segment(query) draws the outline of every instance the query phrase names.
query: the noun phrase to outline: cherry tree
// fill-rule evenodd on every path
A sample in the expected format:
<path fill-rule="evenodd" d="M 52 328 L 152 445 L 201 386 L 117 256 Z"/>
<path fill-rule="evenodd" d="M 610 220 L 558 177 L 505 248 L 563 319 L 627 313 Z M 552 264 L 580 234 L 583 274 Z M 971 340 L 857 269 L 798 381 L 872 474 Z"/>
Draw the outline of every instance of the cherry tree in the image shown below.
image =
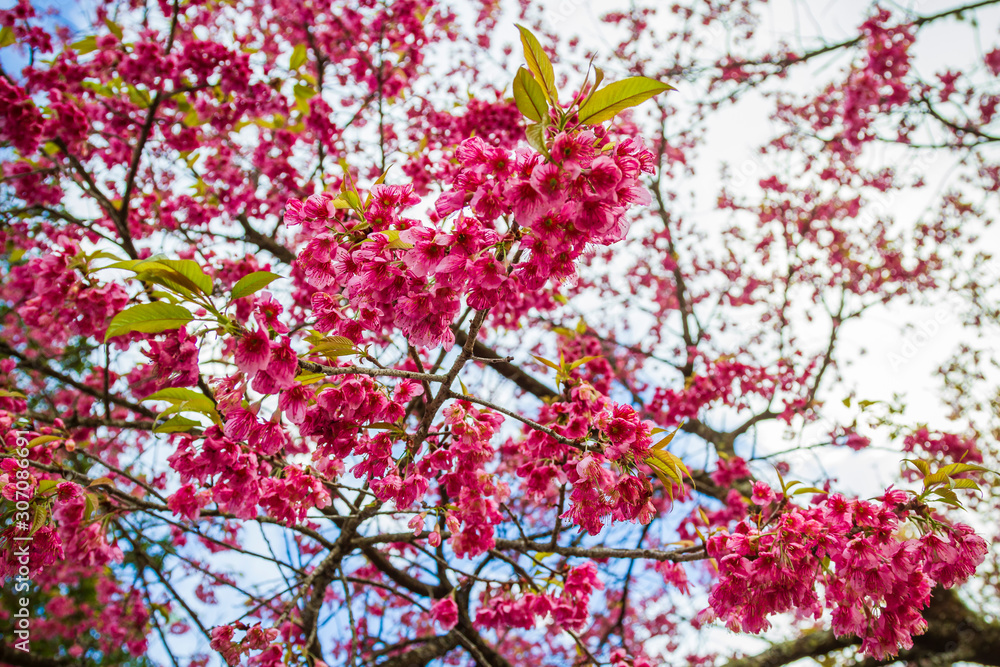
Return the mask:
<path fill-rule="evenodd" d="M 988 248 L 1000 181 L 996 113 L 1000 99 L 997 0 L 907 10 L 889 2 L 864 7 L 847 37 L 774 42 L 763 1 L 640 3 L 605 8 L 599 41 L 564 30 L 578 3 L 291 0 L 100 0 L 63 15 L 22 0 L 0 12 L 0 276 L 0 575 L 0 665 L 650 665 L 919 664 L 1000 664 L 998 502 L 991 490 L 1000 447 L 997 265 Z M 851 379 L 852 339 L 878 313 L 940 306 L 947 296 L 964 326 L 960 341 L 940 335 L 945 319 L 932 314 L 888 361 L 894 370 L 926 346 L 954 348 L 937 373 L 942 421 L 912 413 L 906 398 L 873 399 Z M 717 129 L 753 112 L 771 119 L 750 162 L 706 166 Z M 938 30 L 975 46 L 958 65 L 919 60 Z M 874 496 L 852 471 L 881 468 Z"/>

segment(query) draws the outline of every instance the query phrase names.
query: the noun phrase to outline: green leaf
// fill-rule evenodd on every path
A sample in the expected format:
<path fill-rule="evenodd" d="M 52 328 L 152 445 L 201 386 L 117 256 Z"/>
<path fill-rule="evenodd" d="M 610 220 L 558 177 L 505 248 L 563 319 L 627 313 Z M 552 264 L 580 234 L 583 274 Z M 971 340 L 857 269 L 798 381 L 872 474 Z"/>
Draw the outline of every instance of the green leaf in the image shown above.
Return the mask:
<path fill-rule="evenodd" d="M 136 305 L 120 313 L 114 317 L 108 327 L 105 337 L 105 342 L 114 337 L 133 332 L 150 333 L 157 333 L 182 327 L 189 323 L 193 318 L 187 309 L 180 306 L 159 302 L 153 303 Z"/>
<path fill-rule="evenodd" d="M 580 101 L 580 106 L 584 106 L 592 98 L 599 88 L 605 77 L 603 70 L 599 68 L 595 68 L 595 79 L 594 83 L 586 97 Z"/>
<path fill-rule="evenodd" d="M 976 472 L 989 472 L 989 469 L 979 465 L 962 463 L 954 463 L 942 467 L 937 472 L 949 476 L 962 473 L 975 471 Z"/>
<path fill-rule="evenodd" d="M 588 363 L 591 361 L 601 358 L 601 354 L 596 356 L 587 356 L 577 360 L 573 362 L 568 366 L 568 370 L 573 370 L 584 364 Z"/>
<path fill-rule="evenodd" d="M 559 372 L 561 369 L 559 365 L 553 362 L 542 357 L 536 355 L 532 355 L 536 360 L 545 365 Z"/>
<path fill-rule="evenodd" d="M 681 427 L 679 425 L 674 431 L 670 433 L 662 439 L 656 444 L 651 448 L 654 450 L 664 450 L 670 443 L 679 431 Z M 659 432 L 664 432 L 661 428 Z"/>
<path fill-rule="evenodd" d="M 297 70 L 307 61 L 307 48 L 305 44 L 299 44 L 294 49 L 290 57 L 289 67 L 293 70 Z"/>
<path fill-rule="evenodd" d="M 123 32 L 121 27 L 119 25 L 107 18 L 105 18 L 104 22 L 106 26 L 109 30 L 117 39 L 121 40 L 123 36 Z"/>
<path fill-rule="evenodd" d="M 162 264 L 176 271 L 197 285 L 200 290 L 205 294 L 211 294 L 212 290 L 212 279 L 204 273 L 199 264 L 192 260 L 179 260 L 161 259 L 157 262 Z"/>
<path fill-rule="evenodd" d="M 364 425 L 359 428 L 367 429 L 384 430 L 391 430 L 397 427 L 395 426 L 397 425 L 386 422 L 378 422 Z"/>
<path fill-rule="evenodd" d="M 541 83 L 545 97 L 552 102 L 557 101 L 557 92 L 555 86 L 554 72 L 550 59 L 535 36 L 524 26 L 518 25 L 526 63 L 537 82 Z"/>
<path fill-rule="evenodd" d="M 235 301 L 255 293 L 281 277 L 281 276 L 269 271 L 258 271 L 247 275 L 242 278 L 234 285 L 230 301 Z"/>
<path fill-rule="evenodd" d="M 85 503 L 84 520 L 89 520 L 93 513 L 99 502 L 99 497 L 92 493 L 88 492 L 85 495 Z"/>
<path fill-rule="evenodd" d="M 323 380 L 326 378 L 325 373 L 303 373 L 296 376 L 295 381 L 304 386 L 310 385 Z"/>
<path fill-rule="evenodd" d="M 0 397 L 4 397 L 24 399 L 26 398 L 26 395 L 18 391 L 0 390 Z"/>
<path fill-rule="evenodd" d="M 15 43 L 16 39 L 13 29 L 9 26 L 5 26 L 0 32 L 0 48 L 9 46 Z"/>
<path fill-rule="evenodd" d="M 654 473 L 664 486 L 671 500 L 673 499 L 673 486 L 684 488 L 683 478 L 686 474 L 690 479 L 690 472 L 680 458 L 664 449 L 653 448 L 649 456 L 645 458 L 644 463 L 650 466 Z"/>
<path fill-rule="evenodd" d="M 621 111 L 627 108 L 635 106 L 656 95 L 667 90 L 673 90 L 673 86 L 645 77 L 632 77 L 624 80 L 615 82 L 596 92 L 579 110 L 579 119 L 581 123 L 598 124 L 612 118 Z"/>
<path fill-rule="evenodd" d="M 544 91 L 527 69 L 520 67 L 513 83 L 513 93 L 515 102 L 518 108 L 524 116 L 537 123 L 544 123 L 548 116 L 548 106 Z"/>
<path fill-rule="evenodd" d="M 358 353 L 353 344 L 343 345 L 331 343 L 319 343 L 314 347 L 302 356 L 320 355 L 329 358 L 352 355 Z"/>
<path fill-rule="evenodd" d="M 70 48 L 74 49 L 81 55 L 89 53 L 97 49 L 97 43 L 96 36 L 91 35 L 70 45 Z"/>
<path fill-rule="evenodd" d="M 135 278 L 143 282 L 157 284 L 183 296 L 192 298 L 201 291 L 197 285 L 181 274 L 169 268 L 160 266 L 154 266 L 149 268 L 144 268 L 137 273 Z"/>
<path fill-rule="evenodd" d="M 305 357 L 317 354 L 328 357 L 338 357 L 358 353 L 354 343 L 348 338 L 341 336 L 331 336 L 325 337 L 316 335 L 310 338 L 314 346 L 307 352 L 298 356 Z"/>
<path fill-rule="evenodd" d="M 164 388 L 142 399 L 142 401 L 150 401 L 157 400 L 175 403 L 189 401 L 206 397 L 202 393 L 191 389 L 183 388 Z"/>
<path fill-rule="evenodd" d="M 28 447 L 34 447 L 42 444 L 65 439 L 59 436 L 49 435 L 43 435 L 37 437 L 33 439 L 28 443 Z"/>
<path fill-rule="evenodd" d="M 212 279 L 203 272 L 199 264 L 192 260 L 173 260 L 161 258 L 144 260 L 129 260 L 116 262 L 101 269 L 120 269 L 134 271 L 139 279 L 144 274 L 149 278 L 156 278 L 165 279 L 192 292 L 208 295 L 212 293 Z M 162 282 L 152 281 L 162 285 Z M 165 287 L 172 288 L 171 284 Z"/>
<path fill-rule="evenodd" d="M 50 479 L 46 480 L 40 480 L 38 484 L 38 490 L 40 494 L 45 494 L 50 491 L 54 489 L 62 480 L 53 480 Z"/>
<path fill-rule="evenodd" d="M 971 479 L 963 478 L 958 479 L 951 479 L 949 486 L 952 488 L 970 489 L 980 491 L 980 487 L 978 483 Z"/>
<path fill-rule="evenodd" d="M 34 515 L 29 535 L 33 535 L 38 530 L 45 525 L 48 517 L 48 508 L 46 504 L 37 504 L 35 507 Z"/>
<path fill-rule="evenodd" d="M 145 109 L 149 107 L 151 103 L 151 99 L 148 92 L 137 88 L 133 86 L 128 86 L 128 95 L 131 102 L 139 108 Z"/>
<path fill-rule="evenodd" d="M 904 461 L 909 463 L 913 465 L 920 472 L 922 477 L 926 477 L 929 473 L 929 467 L 928 463 L 922 460 L 912 459 L 904 459 Z"/>
<path fill-rule="evenodd" d="M 161 418 L 171 414 L 177 414 L 185 412 L 193 412 L 206 415 L 215 421 L 219 421 L 219 416 L 211 399 L 205 396 L 199 396 L 198 398 L 183 402 L 175 403 L 160 414 Z"/>
<path fill-rule="evenodd" d="M 296 83 L 293 88 L 293 95 L 298 100 L 308 100 L 315 96 L 317 92 L 314 88 L 306 84 Z"/>
<path fill-rule="evenodd" d="M 795 490 L 792 495 L 796 496 L 805 494 L 809 493 L 814 494 L 828 494 L 829 492 L 819 488 L 815 487 L 803 487 Z"/>
<path fill-rule="evenodd" d="M 343 192 L 343 198 L 349 205 L 349 206 L 363 215 L 364 211 L 360 197 L 357 192 L 351 191 Z"/>
<path fill-rule="evenodd" d="M 113 261 L 118 262 L 122 261 L 118 256 L 106 251 L 102 250 L 97 251 L 93 252 L 86 255 L 88 262 L 97 259 L 109 259 Z"/>
<path fill-rule="evenodd" d="M 957 496 L 951 489 L 942 488 L 931 492 L 935 495 L 944 503 L 957 508 L 962 508 L 962 505 Z"/>
<path fill-rule="evenodd" d="M 549 152 L 544 139 L 544 127 L 540 124 L 530 124 L 525 131 L 527 140 L 530 146 L 547 158 L 549 157 Z"/>
<path fill-rule="evenodd" d="M 164 433 L 187 432 L 192 428 L 202 426 L 199 422 L 180 416 L 175 416 L 153 429 L 153 433 Z"/>

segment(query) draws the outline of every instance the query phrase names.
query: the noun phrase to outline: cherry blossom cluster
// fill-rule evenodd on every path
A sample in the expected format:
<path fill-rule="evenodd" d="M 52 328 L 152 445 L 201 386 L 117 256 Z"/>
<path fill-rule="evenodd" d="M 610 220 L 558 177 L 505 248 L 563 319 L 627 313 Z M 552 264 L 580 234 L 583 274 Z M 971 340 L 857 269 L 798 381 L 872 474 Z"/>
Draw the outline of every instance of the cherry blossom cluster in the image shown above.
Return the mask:
<path fill-rule="evenodd" d="M 187 333 L 183 327 L 174 331 L 166 332 L 155 339 L 146 340 L 149 350 L 142 350 L 149 363 L 135 368 L 128 374 L 129 385 L 134 387 L 137 395 L 148 395 L 165 388 L 176 387 L 190 387 L 197 384 L 199 374 L 198 367 L 198 338 Z"/>
<path fill-rule="evenodd" d="M 983 457 L 977 445 L 976 437 L 964 437 L 953 433 L 933 432 L 927 428 L 923 427 L 904 437 L 903 442 L 903 450 L 907 452 L 924 453 L 956 462 L 971 463 L 983 463 Z"/>
<path fill-rule="evenodd" d="M 760 397 L 769 400 L 781 395 L 787 396 L 782 402 L 782 418 L 789 419 L 796 413 L 797 402 L 813 373 L 815 362 L 811 361 L 798 368 L 791 361 L 781 360 L 772 368 L 752 364 L 730 357 L 710 359 L 703 355 L 697 355 L 693 361 L 699 364 L 699 372 L 691 377 L 682 388 L 656 387 L 648 406 L 649 413 L 657 416 L 657 421 L 665 426 L 673 426 L 697 417 L 702 410 L 717 402 L 748 408 L 751 397 Z"/>
<path fill-rule="evenodd" d="M 839 635 L 856 635 L 862 639 L 862 652 L 880 659 L 913 646 L 912 637 L 925 631 L 927 625 L 920 612 L 928 604 L 934 584 L 949 588 L 968 579 L 985 557 L 988 545 L 967 526 L 939 524 L 907 540 L 899 531 L 912 510 L 908 493 L 891 489 L 877 502 L 847 499 L 834 493 L 810 508 L 792 507 L 763 520 L 776 510 L 779 498 L 763 481 L 754 484 L 753 502 L 762 508 L 760 513 L 742 520 L 733 531 L 721 531 L 707 540 L 708 555 L 718 560 L 719 582 L 708 597 L 712 609 L 731 629 L 757 633 L 769 628 L 768 615 L 794 610 L 798 615 L 819 617 L 824 606 L 833 609 L 833 630 Z M 819 583 L 825 588 L 823 602 L 816 591 Z"/>
<path fill-rule="evenodd" d="M 122 562 L 122 550 L 108 540 L 106 523 L 91 518 L 95 503 L 77 483 L 53 479 L 45 473 L 33 473 L 21 467 L 14 458 L 2 458 L 0 462 L 0 496 L 12 504 L 30 497 L 29 515 L 42 523 L 27 528 L 12 524 L 0 533 L 0 580 L 25 575 L 42 590 L 58 590 L 58 585 L 69 580 L 89 580 L 94 586 L 97 604 L 89 605 L 58 595 L 46 608 L 46 616 L 37 622 L 36 632 L 60 634 L 72 625 L 76 631 L 93 630 L 98 631 L 102 650 L 117 650 L 124 646 L 135 655 L 146 650 L 147 643 L 142 630 L 150 616 L 137 592 L 125 593 L 110 574 L 109 567 Z M 79 657 L 81 650 L 78 645 L 67 646 L 69 654 Z M 9 424 L 0 416 L 0 424 L 9 435 Z"/>
<path fill-rule="evenodd" d="M 227 664 L 233 666 L 241 664 L 243 658 L 253 651 L 261 652 L 250 656 L 246 664 L 256 667 L 280 667 L 285 664 L 283 646 L 279 639 L 287 641 L 293 630 L 286 623 L 283 630 L 276 628 L 265 628 L 259 623 L 249 626 L 242 622 L 218 626 L 211 630 L 211 647 L 222 655 Z M 236 630 L 246 631 L 240 641 L 234 641 Z M 326 666 L 321 660 L 315 663 L 319 667 Z"/>
<path fill-rule="evenodd" d="M 493 146 L 504 149 L 513 149 L 523 137 L 522 116 L 514 103 L 500 99 L 493 103 L 478 97 L 471 100 L 460 113 L 436 110 L 428 101 L 408 112 L 412 124 L 409 132 L 412 142 L 426 144 L 427 148 L 402 165 L 402 169 L 418 195 L 423 196 L 429 193 L 431 184 L 445 182 L 452 177 L 459 166 L 450 160 L 441 159 L 439 153 L 458 145 L 471 137 L 476 136 Z"/>
<path fill-rule="evenodd" d="M 102 337 L 108 321 L 128 304 L 129 296 L 122 286 L 113 282 L 100 283 L 90 280 L 82 280 L 79 274 L 81 250 L 78 244 L 63 238 L 63 250 L 31 259 L 22 265 L 13 267 L 0 288 L 0 299 L 13 303 L 17 312 L 27 325 L 45 335 L 39 341 L 51 346 L 62 346 L 73 336 Z"/>
<path fill-rule="evenodd" d="M 449 328 L 464 296 L 468 305 L 481 311 L 522 299 L 540 290 L 549 279 L 561 279 L 575 274 L 574 262 L 589 243 L 610 244 L 625 237 L 629 224 L 626 214 L 630 205 L 648 203 L 650 197 L 638 177 L 653 170 L 652 154 L 631 137 L 614 144 L 603 131 L 560 132 L 551 141 L 551 160 L 526 147 L 511 151 L 488 144 L 477 136 L 465 141 L 455 150 L 459 165 L 450 189 L 436 201 L 437 225 L 427 226 L 401 216 L 401 211 L 420 202 L 411 186 L 373 185 L 370 204 L 363 216 L 370 233 L 358 239 L 343 212 L 345 207 L 329 193 L 287 202 L 285 225 L 301 225 L 311 240 L 297 261 L 316 290 L 311 300 L 321 329 L 358 340 L 363 330 L 378 332 L 399 328 L 413 343 L 424 346 L 450 345 L 454 338 Z"/>
<path fill-rule="evenodd" d="M 792 112 L 806 117 L 817 131 L 837 130 L 836 138 L 828 143 L 828 148 L 846 162 L 866 143 L 875 137 L 872 125 L 879 116 L 905 104 L 910 100 L 910 85 L 904 80 L 910 69 L 910 47 L 914 41 L 914 25 L 905 23 L 895 25 L 891 12 L 881 8 L 860 26 L 866 50 L 863 66 L 852 69 L 847 81 L 838 85 L 832 84 L 819 97 L 797 110 L 785 105 L 778 105 L 781 113 Z"/>
<path fill-rule="evenodd" d="M 40 491 L 42 478 L 20 467 L 15 458 L 5 458 L 0 461 L 0 495 L 9 502 L 31 498 L 31 516 L 40 516 L 45 520 L 35 528 L 28 546 L 27 562 L 20 562 L 12 549 L 14 535 L 24 536 L 28 531 L 19 529 L 14 523 L 0 534 L 4 546 L 0 560 L 0 577 L 12 576 L 19 571 L 19 565 L 27 565 L 31 577 L 54 566 L 66 559 L 87 567 L 102 566 L 121 560 L 121 550 L 106 540 L 106 526 L 89 520 L 86 511 L 86 499 L 80 486 L 69 481 L 60 481 L 44 495 Z"/>
<path fill-rule="evenodd" d="M 558 594 L 543 591 L 531 592 L 515 597 L 508 592 L 493 594 L 488 588 L 482 597 L 482 604 L 476 614 L 476 623 L 482 627 L 497 629 L 508 627 L 525 628 L 535 627 L 537 621 L 551 615 L 553 621 L 559 626 L 574 630 L 580 630 L 589 619 L 588 606 L 593 591 L 603 589 L 603 583 L 598 579 L 595 563 L 589 562 L 582 565 L 570 568 L 565 574 L 562 589 Z"/>
<path fill-rule="evenodd" d="M 571 390 L 571 401 L 559 401 L 543 406 L 538 415 L 539 422 L 563 438 L 588 444 L 575 447 L 542 431 L 532 430 L 522 440 L 509 439 L 500 450 L 506 463 L 521 480 L 519 490 L 532 499 L 552 499 L 558 486 L 568 483 L 573 487 L 569 495 L 570 506 L 561 517 L 593 534 L 600 532 L 608 520 L 648 523 L 654 515 L 648 469 L 643 463 L 652 445 L 651 427 L 629 406 L 613 403 L 587 383 L 581 382 Z"/>
<path fill-rule="evenodd" d="M 450 506 L 444 517 L 444 524 L 452 534 L 450 546 L 458 557 L 475 557 L 493 548 L 495 541 L 495 526 L 505 519 L 498 506 L 510 497 L 510 489 L 489 467 L 496 455 L 491 441 L 503 422 L 502 416 L 490 410 L 477 409 L 467 401 L 458 400 L 443 410 L 443 420 L 435 429 L 444 434 L 428 438 L 428 451 L 403 478 L 396 476 L 387 478 L 386 482 L 400 488 L 428 489 L 428 480 L 436 479 L 441 498 L 447 498 Z M 405 500 L 413 502 L 408 495 Z"/>

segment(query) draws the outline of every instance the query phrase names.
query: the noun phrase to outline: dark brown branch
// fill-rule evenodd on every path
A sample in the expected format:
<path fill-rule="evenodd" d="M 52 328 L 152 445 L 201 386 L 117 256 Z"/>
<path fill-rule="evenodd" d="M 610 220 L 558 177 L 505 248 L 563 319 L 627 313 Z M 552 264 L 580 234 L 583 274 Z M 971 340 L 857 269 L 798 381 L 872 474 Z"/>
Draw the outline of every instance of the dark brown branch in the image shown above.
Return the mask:
<path fill-rule="evenodd" d="M 472 352 L 475 357 L 489 360 L 489 367 L 499 374 L 515 383 L 518 387 L 542 400 L 559 398 L 559 393 L 549 387 L 514 364 L 509 362 L 502 356 L 483 343 L 477 340 L 474 344 Z M 468 339 L 467 333 L 455 327 L 453 330 L 457 344 L 464 347 Z"/>
<path fill-rule="evenodd" d="M 295 253 L 291 250 L 253 228 L 246 214 L 237 215 L 237 220 L 241 225 L 244 231 L 244 236 L 245 240 L 270 253 L 280 261 L 286 264 L 291 264 L 295 259 Z"/>
<path fill-rule="evenodd" d="M 864 34 L 857 37 L 826 45 L 798 56 L 791 56 L 778 60 L 737 61 L 727 64 L 728 67 L 739 68 L 750 66 L 772 66 L 779 70 L 795 64 L 803 63 L 830 52 L 854 46 L 862 42 Z M 943 11 L 936 14 L 918 17 L 910 24 L 919 28 L 926 24 L 952 16 L 959 16 L 965 12 L 1000 3 L 1000 0 L 981 0 L 981 1 Z"/>
<path fill-rule="evenodd" d="M 40 656 L 35 653 L 26 653 L 14 648 L 6 643 L 0 641 L 0 663 L 4 663 L 16 667 L 66 667 L 86 664 L 80 660 L 73 659 L 68 657 L 44 657 Z"/>
<path fill-rule="evenodd" d="M 454 630 L 445 635 L 418 642 L 417 647 L 407 650 L 380 663 L 378 667 L 423 667 L 440 658 L 459 646 L 459 633 Z M 405 642 L 410 646 L 415 642 Z"/>
<path fill-rule="evenodd" d="M 955 661 L 966 661 L 992 667 L 1000 666 L 1000 625 L 986 622 L 963 603 L 955 591 L 936 588 L 924 615 L 928 623 L 928 631 L 914 638 L 914 646 L 897 657 L 881 661 L 871 659 L 855 662 L 858 667 L 868 667 L 910 660 L 923 664 L 951 664 Z M 861 642 L 857 637 L 836 638 L 830 630 L 812 633 L 774 646 L 756 655 L 731 660 L 723 667 L 779 667 L 803 658 L 815 658 Z"/>
<path fill-rule="evenodd" d="M 61 372 L 50 367 L 36 359 L 32 359 L 21 353 L 5 342 L 0 340 L 0 355 L 13 357 L 19 360 L 19 366 L 41 373 L 46 376 L 50 377 L 98 399 L 104 399 L 103 392 L 77 381 Z M 152 419 L 156 418 L 156 413 L 142 406 L 115 396 L 109 396 L 110 400 L 116 404 L 129 409 L 144 416 Z"/>

